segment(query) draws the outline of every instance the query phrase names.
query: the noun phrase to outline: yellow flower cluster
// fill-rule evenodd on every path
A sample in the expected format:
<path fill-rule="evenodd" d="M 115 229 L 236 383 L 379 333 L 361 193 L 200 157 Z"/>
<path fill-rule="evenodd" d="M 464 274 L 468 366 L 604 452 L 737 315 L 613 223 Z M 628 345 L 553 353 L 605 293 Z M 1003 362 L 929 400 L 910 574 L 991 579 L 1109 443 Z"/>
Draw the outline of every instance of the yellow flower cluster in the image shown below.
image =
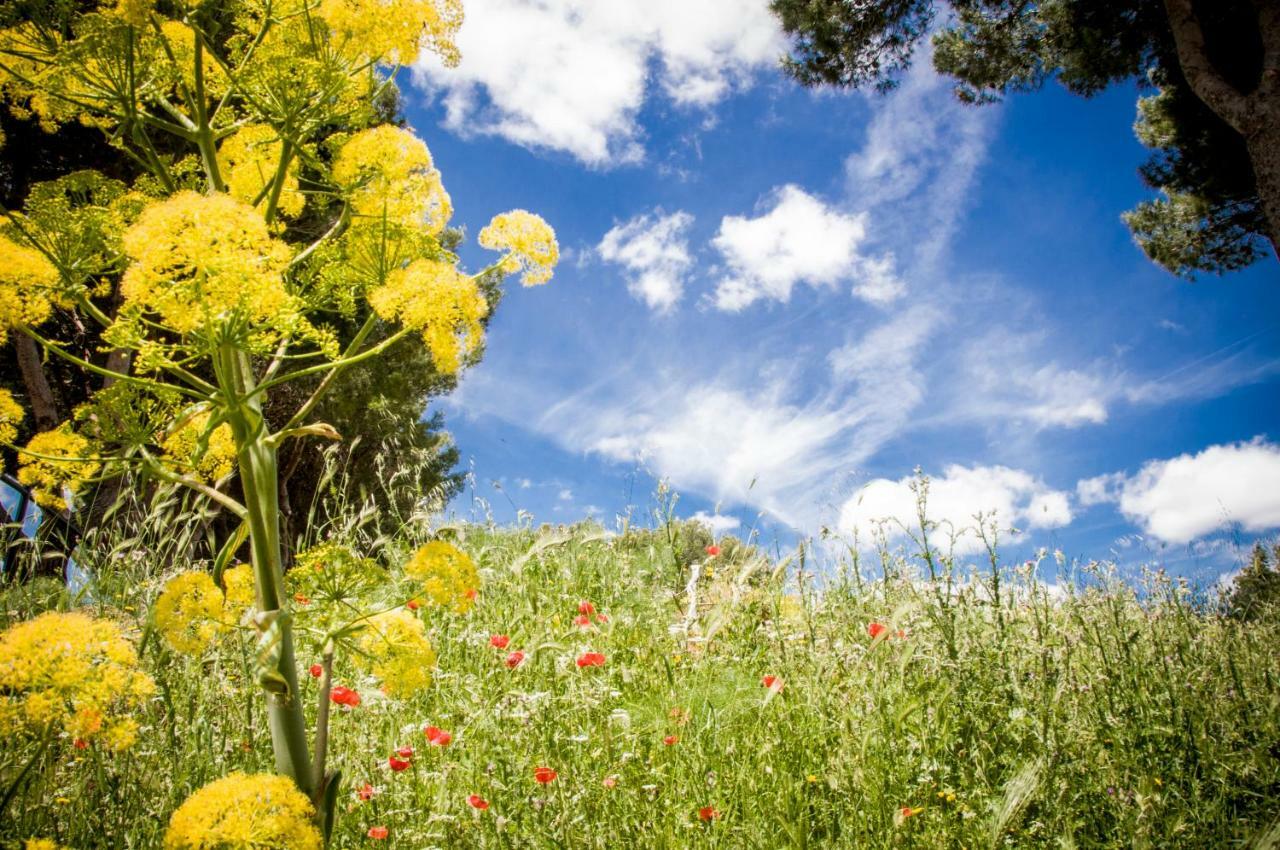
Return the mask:
<path fill-rule="evenodd" d="M 18 454 L 19 469 L 18 480 L 30 488 L 35 499 L 41 505 L 54 510 L 62 510 L 66 505 L 66 494 L 76 495 L 100 469 L 100 463 L 93 457 L 94 450 L 89 440 L 76 433 L 65 423 L 56 429 L 36 434 Z"/>
<path fill-rule="evenodd" d="M 355 599 L 373 590 L 386 579 L 385 570 L 373 559 L 358 556 L 350 547 L 339 543 L 330 542 L 320 544 L 297 554 L 293 568 L 286 573 L 286 582 L 290 592 L 318 602 L 338 602 Z"/>
<path fill-rule="evenodd" d="M 49 612 L 0 632 L 0 735 L 26 734 L 38 736 L 59 728 L 72 737 L 87 741 L 102 740 L 110 750 L 126 749 L 135 741 L 138 725 L 132 716 L 154 691 L 154 681 L 138 668 L 137 654 L 118 624 L 76 612 Z"/>
<path fill-rule="evenodd" d="M 224 629 L 224 595 L 207 573 L 200 571 L 188 571 L 176 575 L 167 581 L 152 610 L 156 628 L 174 650 L 186 654 L 202 653 Z"/>
<path fill-rule="evenodd" d="M 121 289 L 127 305 L 158 313 L 163 322 L 179 333 L 206 331 L 235 320 L 284 332 L 297 322 L 297 305 L 286 289 L 282 276 L 290 252 L 285 244 L 272 238 L 264 220 L 252 207 L 225 194 L 205 195 L 183 190 L 147 208 L 124 234 L 124 249 L 133 261 L 124 275 Z"/>
<path fill-rule="evenodd" d="M 310 801 L 287 776 L 234 773 L 206 785 L 191 795 L 172 815 L 164 839 L 165 850 L 312 850 L 321 850 L 322 840 L 314 821 L 314 810 Z"/>
<path fill-rule="evenodd" d="M 186 23 L 175 20 L 165 20 L 160 27 L 160 37 L 164 42 L 155 44 L 156 71 L 162 73 L 165 82 L 174 87 L 181 85 L 189 92 L 194 92 L 196 87 L 195 66 L 195 50 L 197 35 L 194 29 Z M 222 98 L 230 89 L 230 80 L 223 68 L 206 53 L 202 63 L 202 82 L 207 100 Z"/>
<path fill-rule="evenodd" d="M 359 217 L 417 228 L 422 227 L 432 234 L 441 232 L 452 214 L 451 201 L 443 186 L 426 145 L 409 131 L 390 125 L 381 125 L 356 133 L 342 146 L 333 168 L 333 180 L 347 192 L 352 212 Z"/>
<path fill-rule="evenodd" d="M 436 662 L 436 655 L 426 635 L 423 622 L 406 610 L 394 610 L 375 616 L 370 622 L 358 641 L 358 648 L 373 674 L 380 680 L 386 693 L 394 697 L 408 697 L 429 685 Z"/>
<path fill-rule="evenodd" d="M 27 840 L 24 844 L 24 850 L 68 850 L 51 839 L 41 839 L 33 838 Z"/>
<path fill-rule="evenodd" d="M 522 284 L 527 287 L 545 283 L 550 280 L 559 258 L 558 244 L 553 229 L 540 217 L 524 210 L 514 210 L 494 217 L 488 225 L 479 233 L 479 243 L 488 249 L 508 251 L 508 255 L 503 264 L 504 270 L 511 274 L 523 268 Z"/>
<path fill-rule="evenodd" d="M 52 308 L 52 294 L 59 281 L 59 275 L 55 267 L 37 250 L 16 243 L 0 235 L 0 345 L 6 344 L 9 330 L 24 326 L 37 326 L 49 318 Z"/>
<path fill-rule="evenodd" d="M 457 66 L 460 56 L 454 40 L 463 20 L 462 0 L 320 0 L 319 15 L 329 25 L 338 41 L 372 59 L 394 61 L 402 65 L 413 65 L 424 48 L 439 55 L 446 66 Z"/>
<path fill-rule="evenodd" d="M 260 199 L 265 202 L 265 190 L 275 179 L 283 149 L 283 143 L 275 129 L 267 124 L 252 124 L 243 127 L 220 145 L 219 156 L 230 195 L 251 204 Z M 297 162 L 296 156 L 288 169 L 278 203 L 278 211 L 289 218 L 295 217 L 302 212 L 306 198 L 298 191 Z"/>
<path fill-rule="evenodd" d="M 459 613 L 464 613 L 472 607 L 480 582 L 475 564 L 467 554 L 446 541 L 432 541 L 419 549 L 405 566 L 404 571 L 407 577 L 422 584 L 425 595 L 435 606 L 448 607 Z"/>
<path fill-rule="evenodd" d="M 250 564 L 242 564 L 224 571 L 222 578 L 226 591 L 225 598 L 225 606 L 231 622 L 238 622 L 246 610 L 256 605 L 255 584 L 253 569 Z"/>
<path fill-rule="evenodd" d="M 12 443 L 18 432 L 18 426 L 24 418 L 24 410 L 9 390 L 0 388 L 0 443 Z"/>
<path fill-rule="evenodd" d="M 182 473 L 192 473 L 205 482 L 217 481 L 233 472 L 236 459 L 236 448 L 230 427 L 225 422 L 208 433 L 210 414 L 206 412 L 188 417 L 175 429 L 164 438 L 161 444 L 167 462 Z"/>
<path fill-rule="evenodd" d="M 475 352 L 483 342 L 484 332 L 482 321 L 488 313 L 488 303 L 474 279 L 460 272 L 450 263 L 427 259 L 419 259 L 391 273 L 386 282 L 369 293 L 368 300 L 375 313 L 385 320 L 397 320 L 406 327 L 420 331 L 438 369 L 446 374 L 458 371 L 464 357 Z"/>
<path fill-rule="evenodd" d="M 115 7 L 112 11 L 115 16 L 135 27 L 142 27 L 146 25 L 154 5 L 153 0 L 117 0 Z"/>

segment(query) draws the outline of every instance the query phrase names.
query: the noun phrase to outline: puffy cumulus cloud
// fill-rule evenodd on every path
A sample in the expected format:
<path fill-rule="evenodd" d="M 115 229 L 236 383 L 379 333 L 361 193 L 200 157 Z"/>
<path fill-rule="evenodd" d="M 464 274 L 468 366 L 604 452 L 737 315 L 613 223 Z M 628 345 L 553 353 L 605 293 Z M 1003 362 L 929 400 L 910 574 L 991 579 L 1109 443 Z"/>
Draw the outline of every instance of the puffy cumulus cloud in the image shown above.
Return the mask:
<path fill-rule="evenodd" d="M 966 554 L 982 550 L 982 545 L 974 530 L 976 513 L 993 514 L 1003 530 L 1010 527 L 1041 529 L 1061 527 L 1072 522 L 1072 511 L 1068 494 L 1051 488 L 1028 472 L 1001 466 L 969 466 L 951 465 L 946 468 L 943 475 L 930 478 L 927 502 L 928 520 L 949 525 L 958 535 L 955 551 Z M 841 507 L 838 528 L 849 535 L 856 530 L 865 540 L 881 521 L 890 538 L 906 536 L 902 526 L 914 530 L 918 525 L 915 477 L 905 477 L 899 480 L 875 479 L 851 496 Z"/>
<path fill-rule="evenodd" d="M 629 271 L 628 290 L 655 312 L 668 313 L 683 296 L 685 276 L 693 263 L 685 235 L 694 218 L 690 214 L 679 211 L 669 215 L 658 213 L 641 215 L 609 229 L 596 249 L 602 259 L 620 265 Z"/>
<path fill-rule="evenodd" d="M 774 66 L 785 45 L 765 0 L 649 0 L 641 4 L 630 0 L 467 0 L 465 21 L 457 39 L 463 62 L 455 69 L 444 68 L 435 57 L 426 57 L 415 69 L 415 78 L 429 90 L 440 93 L 446 109 L 446 126 L 455 132 L 496 135 L 524 145 L 566 152 L 589 165 L 605 167 L 643 158 L 637 115 L 647 95 L 651 75 L 668 98 L 683 106 L 710 107 L 737 86 L 745 86 L 757 70 Z"/>
<path fill-rule="evenodd" d="M 1280 526 L 1280 445 L 1258 439 L 1248 442 L 1211 446 L 1198 453 L 1147 462 L 1134 476 L 1116 474 L 1079 481 L 1077 491 L 1085 501 L 1117 503 L 1120 512 L 1150 535 L 1168 543 L 1183 544 L 1234 524 L 1249 532 L 1263 532 Z"/>
<path fill-rule="evenodd" d="M 705 511 L 698 511 L 688 518 L 691 520 L 696 521 L 708 527 L 714 534 L 719 535 L 739 528 L 741 524 L 740 520 L 736 517 L 717 514 L 710 514 Z"/>
<path fill-rule="evenodd" d="M 886 303 L 900 296 L 904 288 L 894 273 L 893 256 L 863 257 L 859 250 L 866 237 L 867 214 L 849 214 L 834 208 L 795 185 L 785 185 L 772 194 L 772 207 L 756 217 L 725 216 L 712 244 L 722 255 L 727 268 L 713 295 L 713 303 L 721 310 L 737 312 L 763 298 L 786 302 L 798 282 L 820 287 L 850 283 L 854 294 L 876 303 Z"/>

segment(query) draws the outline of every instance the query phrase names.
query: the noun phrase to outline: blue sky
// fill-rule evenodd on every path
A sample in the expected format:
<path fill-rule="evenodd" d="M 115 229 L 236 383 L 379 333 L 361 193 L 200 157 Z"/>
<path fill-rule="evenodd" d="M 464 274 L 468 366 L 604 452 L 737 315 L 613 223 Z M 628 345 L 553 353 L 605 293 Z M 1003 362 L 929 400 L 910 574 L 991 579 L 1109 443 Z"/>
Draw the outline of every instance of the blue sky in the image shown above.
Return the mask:
<path fill-rule="evenodd" d="M 711 515 L 723 531 L 786 542 L 826 527 L 846 534 L 911 510 L 906 481 L 917 464 L 932 476 L 934 517 L 963 527 L 977 510 L 997 510 L 1014 559 L 1043 544 L 1075 557 L 1156 563 L 1206 582 L 1234 568 L 1241 547 L 1280 528 L 1280 326 L 1280 264 L 1272 257 L 1243 273 L 1186 283 L 1153 266 L 1133 243 L 1119 215 L 1149 195 L 1135 171 L 1146 155 L 1132 134 L 1136 90 L 1124 85 L 1086 102 L 1052 87 L 986 108 L 962 107 L 923 59 L 891 96 L 800 89 L 775 70 L 783 45 L 763 0 L 631 3 L 572 0 L 469 0 L 459 69 L 419 66 L 404 85 L 407 117 L 432 150 L 456 206 L 454 222 L 474 235 L 494 212 L 533 209 L 555 226 L 564 256 L 554 281 L 540 289 L 511 288 L 492 324 L 486 357 L 440 405 L 476 482 L 454 509 L 470 516 L 479 496 L 502 522 L 523 508 L 538 521 L 563 522 L 594 514 L 611 527 L 620 513 L 645 521 L 656 479 L 670 481 L 683 515 Z M 487 258 L 471 246 L 463 261 L 477 269 Z"/>

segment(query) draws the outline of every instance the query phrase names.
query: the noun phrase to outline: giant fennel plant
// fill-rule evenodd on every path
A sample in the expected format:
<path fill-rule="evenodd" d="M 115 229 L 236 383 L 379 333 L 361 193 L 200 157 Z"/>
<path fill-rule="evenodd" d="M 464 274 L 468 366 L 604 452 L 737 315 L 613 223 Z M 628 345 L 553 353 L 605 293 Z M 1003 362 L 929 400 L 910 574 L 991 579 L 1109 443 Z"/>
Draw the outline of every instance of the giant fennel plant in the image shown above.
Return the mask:
<path fill-rule="evenodd" d="M 559 255 L 553 232 L 540 218 L 521 209 L 499 215 L 479 233 L 479 244 L 500 253 L 491 268 L 468 274 L 441 241 L 453 208 L 426 145 L 409 130 L 386 121 L 396 70 L 430 51 L 448 66 L 459 59 L 453 39 L 463 18 L 459 0 L 139 0 L 86 4 L 47 1 L 10 5 L 0 31 L 0 94 L 13 114 L 53 130 L 72 121 L 98 129 L 141 175 L 127 183 L 93 171 L 72 172 L 33 187 L 22 209 L 5 210 L 0 232 L 0 340 L 23 333 L 53 356 L 100 377 L 104 388 L 57 428 L 38 434 L 18 450 L 19 475 L 45 506 L 60 507 L 92 483 L 129 470 L 193 489 L 235 515 L 243 523 L 216 558 L 214 574 L 188 574 L 169 583 L 152 616 L 175 650 L 196 652 L 236 628 L 252 629 L 277 771 L 311 804 L 318 836 L 330 832 L 337 782 L 323 770 L 332 659 L 343 639 L 358 642 L 357 656 L 376 659 L 382 643 L 384 665 L 431 666 L 420 622 L 395 607 L 327 620 L 321 702 L 314 740 L 308 738 L 295 658 L 295 596 L 285 584 L 278 519 L 277 451 L 286 440 L 342 438 L 311 415 L 341 370 L 379 356 L 407 334 L 420 334 L 440 371 L 454 372 L 475 358 L 489 305 L 479 282 L 520 272 L 525 286 L 547 282 Z M 238 846 L 230 822 L 201 826 L 208 812 L 196 796 L 178 812 L 168 845 L 188 846 Z M 319 383 L 284 423 L 264 419 L 264 401 L 274 388 L 307 376 Z M 0 442 L 12 442 L 25 413 L 9 393 L 0 389 Z M 201 794 L 231 801 L 273 782 L 227 778 Z M 81 730 L 108 708 L 92 687 L 82 714 L 58 719 Z M 457 551 L 421 555 L 442 565 L 437 590 L 458 579 Z M 69 624 L 34 621 L 10 654 Z M 232 552 L 248 542 L 251 566 L 225 570 Z M 125 721 L 111 721 L 115 743 L 127 744 L 133 730 Z M 352 555 L 330 552 L 329 566 L 359 568 Z M 294 815 L 307 806 L 291 799 L 276 802 Z M 73 340 L 58 336 L 67 327 L 90 329 Z M 16 679 L 6 686 L 9 700 L 25 692 Z M 69 638 L 96 627 L 76 619 Z M 27 701 L 43 706 L 48 682 Z M 102 680 L 86 660 L 86 682 Z"/>

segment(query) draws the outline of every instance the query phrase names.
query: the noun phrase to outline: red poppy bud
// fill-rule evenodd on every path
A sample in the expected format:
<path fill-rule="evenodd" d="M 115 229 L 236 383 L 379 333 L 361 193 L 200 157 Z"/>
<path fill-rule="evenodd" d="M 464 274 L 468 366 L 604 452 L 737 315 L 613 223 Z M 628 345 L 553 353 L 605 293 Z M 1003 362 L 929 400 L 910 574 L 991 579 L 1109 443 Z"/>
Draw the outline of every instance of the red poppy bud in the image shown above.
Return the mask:
<path fill-rule="evenodd" d="M 713 557 L 718 556 L 721 552 L 721 547 L 714 545 L 708 545 L 705 550 L 708 556 Z"/>
<path fill-rule="evenodd" d="M 514 651 L 507 656 L 505 663 L 508 668 L 514 669 L 520 666 L 523 662 L 525 658 L 525 654 L 520 651 Z"/>
<path fill-rule="evenodd" d="M 877 638 L 882 634 L 887 631 L 887 627 L 877 622 L 871 622 L 868 627 L 868 634 L 873 640 Z"/>
<path fill-rule="evenodd" d="M 421 604 L 415 599 L 410 599 L 406 604 L 406 606 L 409 610 L 414 611 L 418 610 Z"/>
<path fill-rule="evenodd" d="M 679 737 L 675 735 L 669 735 L 663 738 L 663 744 L 668 747 L 675 745 L 679 741 Z"/>
<path fill-rule="evenodd" d="M 376 840 L 385 840 L 389 834 L 389 829 L 385 826 L 374 826 L 369 828 L 367 834 L 369 838 Z"/>
<path fill-rule="evenodd" d="M 388 759 L 388 764 L 391 770 L 395 772 L 401 772 L 407 769 L 411 766 L 411 762 L 408 760 L 403 760 L 394 756 L 390 756 Z"/>
<path fill-rule="evenodd" d="M 592 603 L 584 600 L 579 603 L 577 609 L 579 614 L 586 615 L 590 615 L 595 613 L 595 609 Z"/>
<path fill-rule="evenodd" d="M 508 635 L 502 634 L 500 635 L 493 635 L 488 639 L 492 647 L 499 649 L 505 649 L 508 645 L 510 640 Z"/>
<path fill-rule="evenodd" d="M 467 803 L 472 807 L 478 810 L 487 810 L 490 804 L 482 797 L 475 794 L 467 796 Z"/>
<path fill-rule="evenodd" d="M 309 670 L 310 675 L 314 678 L 319 678 L 323 673 L 323 666 L 318 663 L 310 665 Z"/>
<path fill-rule="evenodd" d="M 540 767 L 535 768 L 533 774 L 534 780 L 538 783 L 544 785 L 548 784 L 556 779 L 558 775 L 556 771 L 548 767 Z"/>

